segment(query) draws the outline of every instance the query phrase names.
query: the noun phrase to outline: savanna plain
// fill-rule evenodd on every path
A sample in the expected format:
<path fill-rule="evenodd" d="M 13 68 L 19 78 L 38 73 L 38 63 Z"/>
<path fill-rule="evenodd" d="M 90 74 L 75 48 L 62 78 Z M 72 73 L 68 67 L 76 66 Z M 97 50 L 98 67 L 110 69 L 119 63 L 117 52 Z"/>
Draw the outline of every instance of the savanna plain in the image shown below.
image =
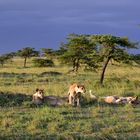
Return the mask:
<path fill-rule="evenodd" d="M 11 62 L 7 63 L 4 67 L 0 67 L 0 139 L 11 140 L 33 139 L 40 140 L 44 139 L 57 140 L 57 139 L 62 140 L 97 140 L 106 140 L 110 139 L 119 140 L 140 140 L 140 105 L 134 106 L 128 104 L 124 105 L 119 105 L 107 104 L 101 101 L 91 101 L 89 94 L 89 90 L 92 90 L 93 94 L 100 97 L 111 95 L 128 96 L 140 96 L 140 66 L 132 66 L 125 64 L 117 64 L 113 65 L 109 64 L 105 76 L 104 87 L 99 86 L 99 81 L 101 70 L 93 71 L 85 71 L 82 66 L 80 68 L 77 74 L 70 73 L 70 74 L 67 73 L 70 68 L 70 66 L 62 64 L 55 60 L 55 67 L 40 68 L 32 66 L 31 59 L 27 61 L 27 68 L 22 68 L 23 59 L 17 57 Z M 48 95 L 66 96 L 70 83 L 79 83 L 84 84 L 86 88 L 86 93 L 83 97 L 81 101 L 81 107 L 73 107 L 69 105 L 66 105 L 58 107 L 54 107 L 44 104 L 40 106 L 36 106 L 32 104 L 32 94 L 35 92 L 36 88 L 44 89 L 46 97 Z"/>

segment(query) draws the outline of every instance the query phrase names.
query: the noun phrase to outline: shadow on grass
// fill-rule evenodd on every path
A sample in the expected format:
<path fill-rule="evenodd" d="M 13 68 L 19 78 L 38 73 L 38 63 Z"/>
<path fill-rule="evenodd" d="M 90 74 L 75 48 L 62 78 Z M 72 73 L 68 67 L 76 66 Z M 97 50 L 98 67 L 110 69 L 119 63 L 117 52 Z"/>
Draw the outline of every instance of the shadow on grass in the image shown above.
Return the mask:
<path fill-rule="evenodd" d="M 7 107 L 22 106 L 28 106 L 33 107 L 32 100 L 32 95 L 28 95 L 21 93 L 8 93 L 0 92 L 0 107 Z M 112 108 L 117 107 L 122 107 L 126 105 L 124 104 L 108 104 L 103 102 L 99 102 L 90 100 L 87 100 L 87 99 L 83 97 L 81 100 L 81 108 L 86 108 L 94 106 L 96 107 L 100 106 L 101 107 L 112 107 L 110 108 L 114 107 Z M 56 98 L 60 98 L 61 101 L 62 99 L 62 97 L 58 97 Z M 46 103 L 42 104 L 45 105 L 46 105 Z M 57 107 L 56 105 L 55 107 Z"/>
<path fill-rule="evenodd" d="M 32 96 L 30 95 L 28 95 L 20 93 L 15 93 L 17 94 L 11 93 L 6 93 L 0 92 L 0 107 L 7 107 L 20 106 L 24 104 L 25 106 L 25 104 L 29 104 L 31 102 L 32 98 Z"/>
<path fill-rule="evenodd" d="M 49 76 L 53 76 L 62 75 L 62 73 L 55 71 L 49 71 L 47 72 L 42 72 L 41 74 L 27 73 L 17 73 L 11 72 L 13 73 L 4 72 L 0 72 L 0 77 L 2 77 L 6 78 L 7 76 L 7 78 L 12 77 L 22 77 L 35 76 L 43 77 L 46 76 L 46 77 Z"/>
<path fill-rule="evenodd" d="M 12 77 L 20 77 L 18 76 L 26 77 L 34 74 L 30 73 L 31 74 L 23 73 L 15 73 L 11 72 L 13 73 L 1 72 L 0 75 L 0 77 L 5 77 L 3 78 L 9 77 L 7 78 Z"/>
<path fill-rule="evenodd" d="M 53 76 L 62 75 L 62 73 L 55 71 L 50 71 L 46 72 L 42 72 L 41 74 L 38 75 L 42 77 L 47 76 L 51 76 L 49 75 Z"/>

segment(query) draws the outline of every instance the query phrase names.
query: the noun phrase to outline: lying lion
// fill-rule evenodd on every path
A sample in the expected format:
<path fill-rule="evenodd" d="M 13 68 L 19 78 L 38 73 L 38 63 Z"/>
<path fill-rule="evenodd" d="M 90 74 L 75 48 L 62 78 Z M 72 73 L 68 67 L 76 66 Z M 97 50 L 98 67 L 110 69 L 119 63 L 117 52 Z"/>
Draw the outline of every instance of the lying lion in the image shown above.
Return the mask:
<path fill-rule="evenodd" d="M 41 105 L 43 103 L 44 97 L 44 90 L 43 89 L 39 89 L 37 88 L 35 93 L 33 94 L 32 98 L 32 102 L 37 105 Z"/>
<path fill-rule="evenodd" d="M 68 100 L 68 97 L 64 97 L 54 96 L 44 96 L 44 90 L 40 89 L 36 89 L 36 92 L 34 93 L 32 99 L 33 97 L 32 102 L 36 105 L 40 105 L 45 103 L 51 106 L 60 106 L 66 104 Z"/>
<path fill-rule="evenodd" d="M 68 98 L 67 97 L 53 96 L 45 96 L 44 99 L 44 103 L 48 104 L 46 105 L 55 106 L 59 106 L 66 105 L 68 102 Z"/>
<path fill-rule="evenodd" d="M 126 103 L 135 105 L 138 104 L 139 104 L 138 96 L 134 97 L 121 97 L 115 101 L 117 102 L 115 103 L 121 103 L 126 104 Z"/>
<path fill-rule="evenodd" d="M 97 99 L 100 99 L 107 103 L 120 104 L 130 104 L 135 105 L 140 103 L 138 99 L 138 95 L 137 97 L 123 97 L 115 96 L 116 95 L 112 96 L 100 97 Z M 93 99 L 96 100 L 97 98 L 96 96 L 91 93 L 91 89 L 89 93 L 90 93 L 90 97 L 93 101 Z"/>

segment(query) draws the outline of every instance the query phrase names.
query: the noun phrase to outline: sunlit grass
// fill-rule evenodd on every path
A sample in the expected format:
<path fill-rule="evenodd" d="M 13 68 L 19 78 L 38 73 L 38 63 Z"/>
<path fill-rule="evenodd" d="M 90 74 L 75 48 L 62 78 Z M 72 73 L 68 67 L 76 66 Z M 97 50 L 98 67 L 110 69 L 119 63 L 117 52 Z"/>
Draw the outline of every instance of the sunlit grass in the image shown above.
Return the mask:
<path fill-rule="evenodd" d="M 133 107 L 130 105 L 110 105 L 99 102 L 91 103 L 89 97 L 89 89 L 98 97 L 109 95 L 134 96 L 140 96 L 140 67 L 134 67 L 126 65 L 109 65 L 106 72 L 104 84 L 106 86 L 102 87 L 98 86 L 100 75 L 100 69 L 96 72 L 86 71 L 81 67 L 78 74 L 66 74 L 71 67 L 64 65 L 59 65 L 59 62 L 56 62 L 56 66 L 51 68 L 40 68 L 32 67 L 31 58 L 27 64 L 27 68 L 23 68 L 23 59 L 19 58 L 15 58 L 12 63 L 9 63 L 4 66 L 4 68 L 0 68 L 0 92 L 2 92 L 2 95 L 0 95 L 1 100 L 0 117 L 0 139 L 60 139 L 120 139 L 140 139 L 140 110 L 139 106 Z M 69 85 L 74 82 L 78 82 L 84 84 L 87 90 L 87 92 L 84 98 L 86 99 L 81 107 L 82 108 L 68 106 L 56 107 L 51 107 L 44 105 L 40 107 L 32 106 L 31 101 L 31 96 L 35 91 L 36 88 L 41 88 L 45 90 L 45 95 L 53 95 L 66 96 L 68 89 Z M 51 71 L 52 72 L 59 72 L 60 74 L 53 75 L 49 74 L 47 75 L 41 76 L 42 73 Z M 3 73 L 8 73 L 8 76 L 4 75 L 3 77 L 1 74 Z M 6 101 L 8 103 L 3 103 L 2 99 Z M 13 75 L 9 75 L 13 73 Z M 22 102 L 21 104 L 18 102 Z"/>

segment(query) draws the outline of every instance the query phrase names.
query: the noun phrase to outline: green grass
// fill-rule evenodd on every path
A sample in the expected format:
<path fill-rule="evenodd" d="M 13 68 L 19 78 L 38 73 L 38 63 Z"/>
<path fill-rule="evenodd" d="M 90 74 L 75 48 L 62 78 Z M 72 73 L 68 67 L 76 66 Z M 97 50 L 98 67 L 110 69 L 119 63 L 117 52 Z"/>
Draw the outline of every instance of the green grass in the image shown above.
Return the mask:
<path fill-rule="evenodd" d="M 84 140 L 88 139 L 90 140 L 97 139 L 106 140 L 111 139 L 118 140 L 122 139 L 127 140 L 136 140 L 140 139 L 140 106 L 133 107 L 129 105 L 112 105 L 106 104 L 102 102 L 90 102 L 88 90 L 92 89 L 93 93 L 97 96 L 116 95 L 127 96 L 131 95 L 140 97 L 140 67 L 133 67 L 125 65 L 118 66 L 114 65 L 109 65 L 106 73 L 104 87 L 100 87 L 98 84 L 100 74 L 100 70 L 97 72 L 84 71 L 82 67 L 77 75 L 71 74 L 66 74 L 70 67 L 69 66 L 61 65 L 57 62 L 55 68 L 38 68 L 32 67 L 31 60 L 29 60 L 27 64 L 28 68 L 22 68 L 23 59 L 16 58 L 12 64 L 10 63 L 6 64 L 4 68 L 0 67 L 0 139 L 13 140 L 17 139 L 21 140 L 28 139 L 49 139 L 54 140 L 58 139 L 63 140 L 63 139 L 74 140 Z M 83 100 L 81 107 L 61 106 L 63 107 L 50 107 L 46 105 L 43 105 L 39 107 L 32 105 L 31 101 L 32 95 L 36 88 L 43 88 L 45 91 L 45 95 L 54 95 L 65 96 L 67 92 L 69 85 L 74 82 L 78 82 L 82 83 L 86 86 L 87 92 Z"/>

